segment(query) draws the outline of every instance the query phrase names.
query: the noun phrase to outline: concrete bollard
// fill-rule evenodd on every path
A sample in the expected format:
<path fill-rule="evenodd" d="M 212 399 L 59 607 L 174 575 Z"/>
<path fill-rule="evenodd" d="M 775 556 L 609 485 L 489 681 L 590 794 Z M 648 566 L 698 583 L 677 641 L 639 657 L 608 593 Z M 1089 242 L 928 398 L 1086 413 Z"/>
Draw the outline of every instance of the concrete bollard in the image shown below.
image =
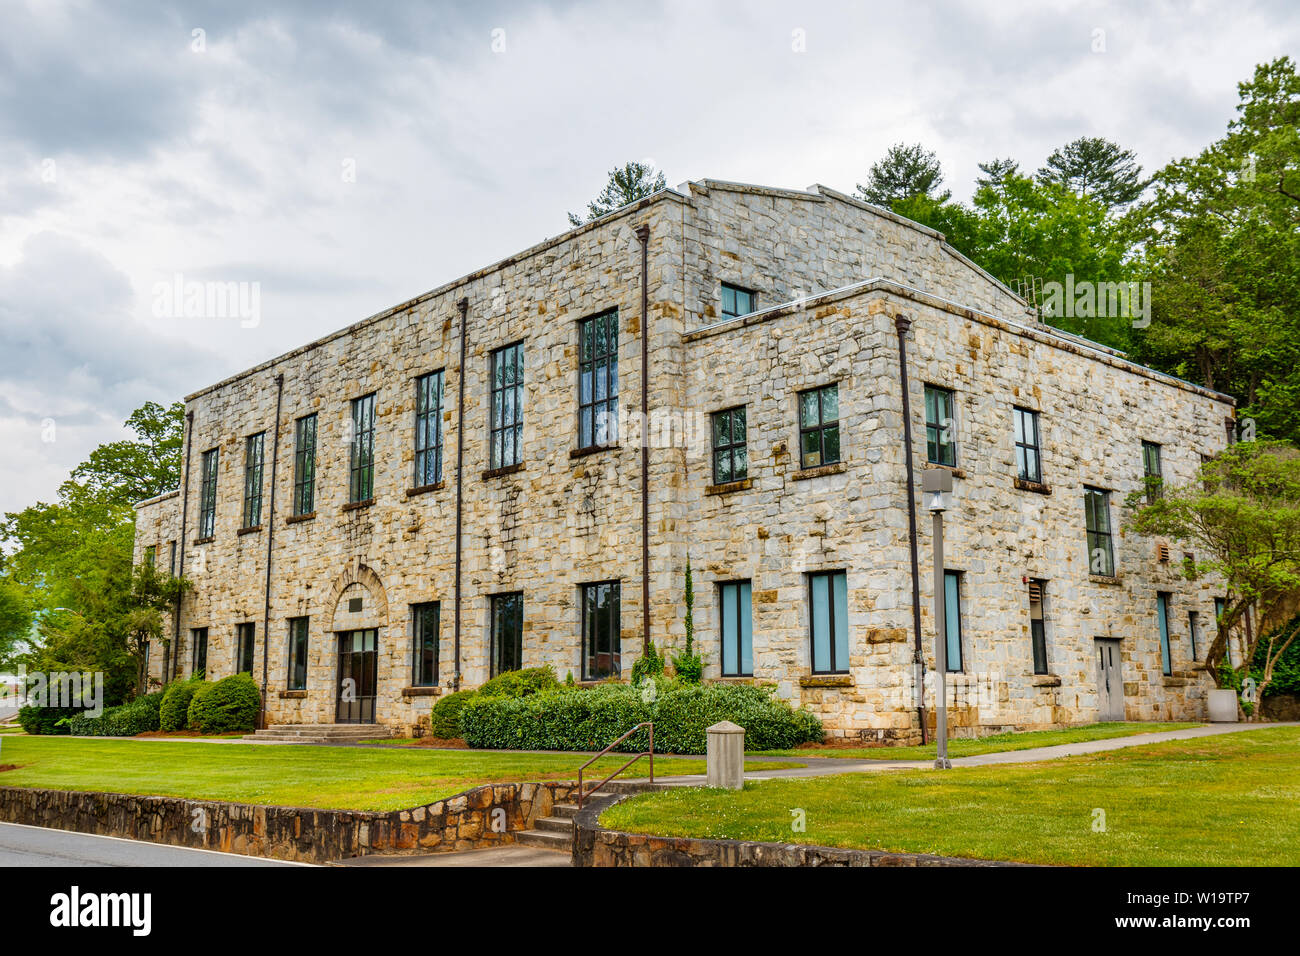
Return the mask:
<path fill-rule="evenodd" d="M 707 740 L 706 763 L 706 785 L 711 788 L 742 789 L 744 781 L 744 728 L 725 720 L 706 728 Z"/>

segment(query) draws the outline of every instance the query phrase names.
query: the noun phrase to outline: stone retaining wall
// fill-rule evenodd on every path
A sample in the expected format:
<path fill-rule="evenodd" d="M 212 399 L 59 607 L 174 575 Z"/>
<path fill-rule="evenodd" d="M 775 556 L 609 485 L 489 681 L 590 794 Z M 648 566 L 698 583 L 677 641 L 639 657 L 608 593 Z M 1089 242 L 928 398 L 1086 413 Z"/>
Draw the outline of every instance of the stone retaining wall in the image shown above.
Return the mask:
<path fill-rule="evenodd" d="M 483 786 L 424 806 L 392 812 L 349 811 L 253 805 L 177 798 L 10 787 L 0 787 L 0 821 L 149 841 L 155 843 L 287 860 L 318 863 L 376 853 L 399 855 L 473 849 L 513 843 L 516 831 L 531 828 L 537 818 L 549 815 L 553 803 L 566 801 L 574 788 L 570 783 L 506 783 Z"/>

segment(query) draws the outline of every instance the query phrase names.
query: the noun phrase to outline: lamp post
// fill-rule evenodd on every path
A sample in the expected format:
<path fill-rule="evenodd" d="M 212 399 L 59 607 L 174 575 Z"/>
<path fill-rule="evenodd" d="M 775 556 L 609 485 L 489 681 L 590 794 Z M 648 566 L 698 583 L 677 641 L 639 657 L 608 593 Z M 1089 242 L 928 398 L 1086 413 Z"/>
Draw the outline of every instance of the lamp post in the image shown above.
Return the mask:
<path fill-rule="evenodd" d="M 946 677 L 947 670 L 946 641 L 946 598 L 943 543 L 943 513 L 947 509 L 953 484 L 952 472 L 942 468 L 930 468 L 922 473 L 922 490 L 932 516 L 934 549 L 934 611 L 936 626 L 936 643 L 935 648 L 937 685 L 935 699 L 937 756 L 934 765 L 936 769 L 951 769 L 947 751 Z"/>

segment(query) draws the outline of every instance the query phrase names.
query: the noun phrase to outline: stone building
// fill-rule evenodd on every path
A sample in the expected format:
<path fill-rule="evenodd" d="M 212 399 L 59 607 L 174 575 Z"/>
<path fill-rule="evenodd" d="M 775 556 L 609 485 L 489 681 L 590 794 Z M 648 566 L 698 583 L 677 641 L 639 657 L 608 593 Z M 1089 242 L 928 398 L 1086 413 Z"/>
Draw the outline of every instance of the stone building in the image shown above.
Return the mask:
<path fill-rule="evenodd" d="M 923 469 L 945 467 L 956 479 L 945 523 L 950 719 L 959 734 L 1090 721 L 1203 717 L 1207 680 L 1196 665 L 1213 634 L 1216 582 L 1186 580 L 1168 544 L 1126 533 L 1124 500 L 1151 472 L 1181 483 L 1231 439 L 1231 399 L 1140 366 L 1105 348 L 1038 323 L 1026 303 L 928 229 L 819 185 L 801 192 L 705 180 L 652 196 L 188 396 L 183 488 L 137 506 L 136 559 L 166 563 L 193 581 L 168 645 L 151 655 L 153 676 L 250 671 L 264 687 L 269 724 L 373 721 L 403 731 L 421 726 L 436 695 L 480 684 L 497 670 L 547 664 L 581 682 L 628 675 L 647 630 L 660 649 L 682 642 L 686 560 L 694 570 L 696 628 L 708 678 L 775 683 L 780 696 L 818 712 L 831 735 L 913 741 L 933 716 L 930 684 L 935 654 L 930 519 L 919 489 Z"/>

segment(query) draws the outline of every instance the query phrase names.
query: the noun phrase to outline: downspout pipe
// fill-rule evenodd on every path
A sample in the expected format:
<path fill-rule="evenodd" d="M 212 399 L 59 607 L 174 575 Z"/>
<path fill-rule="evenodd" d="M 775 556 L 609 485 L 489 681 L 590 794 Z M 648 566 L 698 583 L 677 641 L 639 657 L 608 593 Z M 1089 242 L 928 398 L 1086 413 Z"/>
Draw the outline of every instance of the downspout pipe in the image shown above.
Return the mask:
<path fill-rule="evenodd" d="M 648 410 L 649 388 L 649 360 L 648 285 L 648 242 L 650 231 L 648 225 L 642 224 L 636 228 L 635 233 L 640 245 L 641 292 L 640 296 L 641 348 L 641 414 L 640 418 L 641 468 L 642 617 L 643 629 L 643 653 L 648 652 L 651 641 L 649 542 L 649 500 L 648 479 L 649 457 L 649 421 Z"/>
<path fill-rule="evenodd" d="M 461 682 L 462 553 L 463 515 L 463 463 L 465 439 L 464 434 L 465 384 L 466 373 L 468 297 L 462 297 L 457 301 L 460 323 L 460 356 L 458 374 L 456 491 L 455 553 L 454 564 L 454 659 L 453 690 L 459 691 Z"/>
<path fill-rule="evenodd" d="M 914 643 L 914 676 L 917 682 L 917 711 L 923 744 L 927 743 L 927 734 L 924 689 L 925 664 L 922 649 L 922 634 L 919 577 L 917 511 L 913 455 L 914 451 L 911 421 L 910 394 L 906 349 L 906 336 L 913 323 L 908 316 L 901 314 L 895 317 L 895 326 L 898 334 L 899 374 L 902 395 L 903 447 L 906 472 Z"/>
<path fill-rule="evenodd" d="M 181 521 L 178 537 L 178 561 L 177 576 L 183 579 L 185 561 L 189 479 L 192 442 L 192 435 L 194 414 L 192 410 L 186 412 L 184 469 L 182 480 L 182 508 Z M 173 679 L 180 674 L 180 630 L 181 608 L 184 598 L 184 591 L 177 595 L 174 617 L 174 628 Z"/>
<path fill-rule="evenodd" d="M 268 687 L 269 653 L 269 623 L 271 603 L 271 593 L 273 546 L 275 523 L 275 507 L 277 482 L 278 454 L 284 376 L 281 372 L 274 379 L 277 388 L 275 415 L 273 429 L 272 463 L 267 521 L 267 544 L 265 578 L 265 594 L 263 630 L 263 661 L 260 702 L 259 727 L 266 728 L 266 703 Z"/>

